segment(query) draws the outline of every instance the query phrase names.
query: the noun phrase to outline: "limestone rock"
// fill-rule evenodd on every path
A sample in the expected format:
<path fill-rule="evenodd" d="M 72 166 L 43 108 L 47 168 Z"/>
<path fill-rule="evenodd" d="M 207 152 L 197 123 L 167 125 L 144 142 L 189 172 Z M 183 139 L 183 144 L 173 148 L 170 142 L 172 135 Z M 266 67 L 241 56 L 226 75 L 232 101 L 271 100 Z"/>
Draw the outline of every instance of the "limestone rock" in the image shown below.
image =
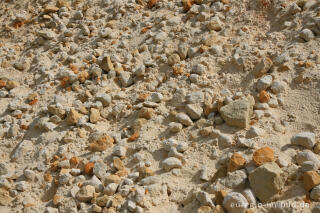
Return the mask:
<path fill-rule="evenodd" d="M 247 128 L 249 124 L 249 121 L 253 111 L 254 100 L 252 96 L 250 96 L 246 99 L 242 99 L 233 101 L 226 105 L 222 107 L 221 106 L 220 113 L 221 115 L 224 120 L 228 125 L 243 128 Z"/>
<path fill-rule="evenodd" d="M 203 111 L 202 107 L 198 104 L 187 104 L 186 107 L 186 111 L 188 115 L 189 115 L 191 119 L 195 120 L 200 118 L 203 112 Z"/>
<path fill-rule="evenodd" d="M 189 116 L 184 113 L 178 113 L 176 116 L 177 120 L 182 124 L 186 126 L 191 126 L 193 123 Z"/>
<path fill-rule="evenodd" d="M 248 202 L 245 197 L 241 194 L 237 192 L 230 192 L 232 193 L 228 193 L 223 202 L 223 206 L 227 211 L 229 213 L 245 213 L 245 209 L 247 208 L 248 204 Z"/>
<path fill-rule="evenodd" d="M 70 109 L 70 110 L 67 115 L 67 119 L 66 120 L 69 125 L 73 125 L 77 123 L 81 117 L 80 113 L 79 113 L 74 109 Z"/>
<path fill-rule="evenodd" d="M 297 134 L 291 138 L 291 143 L 295 145 L 299 145 L 309 149 L 312 149 L 316 142 L 315 141 L 315 134 L 311 132 L 302 132 Z"/>
<path fill-rule="evenodd" d="M 174 157 L 170 157 L 168 158 L 163 161 L 162 160 L 162 165 L 165 170 L 168 171 L 169 171 L 174 168 L 181 168 L 182 166 L 182 164 L 180 160 Z"/>
<path fill-rule="evenodd" d="M 85 185 L 87 186 L 84 186 L 80 189 L 76 195 L 76 197 L 79 201 L 84 202 L 90 202 L 94 195 L 95 191 L 95 187 L 90 185 Z"/>
<path fill-rule="evenodd" d="M 255 169 L 249 174 L 249 178 L 250 186 L 251 186 L 254 193 L 259 199 L 262 202 L 268 202 L 273 200 L 275 195 L 283 188 L 285 182 L 285 178 L 283 177 L 283 173 L 279 166 L 276 163 L 272 162 L 271 163 L 267 163 Z"/>
<path fill-rule="evenodd" d="M 99 110 L 95 108 L 91 108 L 90 111 L 90 122 L 95 124 L 96 123 L 99 121 L 100 117 L 100 112 Z"/>

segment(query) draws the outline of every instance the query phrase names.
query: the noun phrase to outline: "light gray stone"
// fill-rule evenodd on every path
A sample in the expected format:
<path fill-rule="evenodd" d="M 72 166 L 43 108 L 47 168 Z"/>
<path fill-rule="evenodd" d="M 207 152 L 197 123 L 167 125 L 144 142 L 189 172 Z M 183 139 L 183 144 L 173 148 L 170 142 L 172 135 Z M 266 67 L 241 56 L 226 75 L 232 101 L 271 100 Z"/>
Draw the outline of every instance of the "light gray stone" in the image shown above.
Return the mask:
<path fill-rule="evenodd" d="M 260 128 L 255 126 L 251 126 L 249 130 L 248 130 L 246 134 L 246 138 L 252 138 L 256 137 L 261 136 L 264 134 L 264 130 Z"/>
<path fill-rule="evenodd" d="M 306 161 L 310 161 L 315 162 L 315 164 L 319 166 L 320 164 L 320 162 L 317 156 L 317 155 L 310 151 L 302 151 L 297 153 L 295 159 L 296 157 L 296 162 L 300 165 L 301 165 Z"/>
<path fill-rule="evenodd" d="M 265 90 L 269 88 L 271 86 L 273 79 L 271 75 L 268 75 L 264 76 L 258 80 L 257 85 L 257 89 L 260 93 L 263 90 Z"/>
<path fill-rule="evenodd" d="M 256 198 L 253 192 L 250 188 L 248 188 L 244 190 L 243 191 L 242 193 L 249 203 L 249 204 L 256 205 L 257 201 L 256 202 Z"/>
<path fill-rule="evenodd" d="M 178 113 L 176 116 L 177 120 L 182 124 L 186 126 L 190 126 L 193 125 L 193 122 L 187 114 L 183 113 Z"/>
<path fill-rule="evenodd" d="M 237 170 L 233 172 L 229 173 L 225 179 L 225 186 L 229 188 L 234 189 L 232 188 L 244 187 L 247 177 L 247 175 L 244 169 L 240 169 L 242 170 Z"/>
<path fill-rule="evenodd" d="M 285 84 L 284 82 L 279 80 L 276 80 L 272 82 L 271 86 L 270 90 L 271 88 L 271 90 L 274 94 L 278 94 L 284 91 L 285 89 Z"/>
<path fill-rule="evenodd" d="M 174 168 L 181 168 L 182 166 L 182 164 L 180 160 L 174 157 L 170 157 L 168 158 L 163 161 L 162 162 L 162 167 L 167 171 L 169 171 Z"/>
<path fill-rule="evenodd" d="M 315 144 L 315 134 L 311 132 L 301 132 L 295 135 L 291 138 L 291 142 L 292 144 L 302 146 L 309 149 L 312 149 Z"/>
<path fill-rule="evenodd" d="M 132 85 L 134 83 L 130 72 L 125 71 L 121 71 L 123 72 L 120 72 L 119 77 L 121 84 L 124 87 L 128 87 Z"/>
<path fill-rule="evenodd" d="M 191 93 L 187 95 L 186 95 L 185 99 L 188 104 L 197 104 L 195 103 L 199 104 L 203 103 L 204 99 L 204 94 L 201 92 L 193 92 Z"/>
<path fill-rule="evenodd" d="M 96 96 L 96 100 L 101 102 L 102 103 L 104 107 L 109 106 L 111 103 L 112 99 L 110 95 L 105 93 L 98 93 Z"/>
<path fill-rule="evenodd" d="M 318 166 L 316 162 L 312 161 L 306 161 L 302 163 L 301 166 L 301 171 L 303 172 L 310 171 L 314 171 L 318 170 Z"/>
<path fill-rule="evenodd" d="M 245 197 L 241 194 L 237 192 L 231 192 L 227 194 L 223 201 L 223 206 L 227 211 L 229 213 L 244 213 L 248 205 L 248 202 Z"/>

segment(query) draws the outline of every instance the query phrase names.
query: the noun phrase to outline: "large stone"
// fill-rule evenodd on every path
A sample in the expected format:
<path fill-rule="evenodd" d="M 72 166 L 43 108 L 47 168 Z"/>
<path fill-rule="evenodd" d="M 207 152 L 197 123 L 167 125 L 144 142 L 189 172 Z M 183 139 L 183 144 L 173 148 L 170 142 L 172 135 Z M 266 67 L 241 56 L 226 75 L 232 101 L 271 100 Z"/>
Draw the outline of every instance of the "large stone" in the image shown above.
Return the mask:
<path fill-rule="evenodd" d="M 223 207 L 226 209 L 228 213 L 245 213 L 245 211 L 249 203 L 243 195 L 237 192 L 232 192 L 228 194 L 227 195 L 224 199 L 223 203 Z"/>
<path fill-rule="evenodd" d="M 302 132 L 297 134 L 291 138 L 291 143 L 295 145 L 299 145 L 309 149 L 312 149 L 315 144 L 315 134 L 311 132 Z"/>
<path fill-rule="evenodd" d="M 271 163 L 267 163 L 253 170 L 249 175 L 249 181 L 251 186 L 254 193 L 259 199 L 262 202 L 268 202 L 273 200 L 275 195 L 283 188 L 285 182 L 285 178 L 283 177 L 283 173 L 279 166 L 276 163 L 272 162 Z"/>
<path fill-rule="evenodd" d="M 249 124 L 249 121 L 253 111 L 254 100 L 252 96 L 250 96 L 246 99 L 242 99 L 230 102 L 230 103 L 220 108 L 220 113 L 223 119 L 228 125 L 243 128 L 247 128 Z"/>

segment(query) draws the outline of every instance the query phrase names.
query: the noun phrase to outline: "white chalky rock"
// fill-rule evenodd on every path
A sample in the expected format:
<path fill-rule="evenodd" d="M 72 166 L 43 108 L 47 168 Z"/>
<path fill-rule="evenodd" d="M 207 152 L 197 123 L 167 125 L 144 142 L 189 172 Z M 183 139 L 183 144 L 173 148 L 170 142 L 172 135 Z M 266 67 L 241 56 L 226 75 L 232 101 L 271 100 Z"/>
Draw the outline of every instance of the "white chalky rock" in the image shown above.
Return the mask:
<path fill-rule="evenodd" d="M 101 101 L 104 107 L 108 106 L 110 105 L 112 100 L 111 96 L 105 93 L 98 93 L 96 96 L 96 100 L 99 101 Z"/>
<path fill-rule="evenodd" d="M 241 194 L 236 192 L 230 192 L 232 193 L 228 193 L 226 197 L 224 198 L 223 202 L 223 206 L 227 211 L 229 213 L 244 213 L 249 203 L 248 202 L 245 197 Z"/>
<path fill-rule="evenodd" d="M 53 31 L 46 29 L 48 30 L 45 30 L 39 31 L 39 36 L 40 36 L 46 39 L 50 40 L 55 38 L 55 33 Z"/>
<path fill-rule="evenodd" d="M 29 185 L 28 186 L 28 182 L 24 181 L 21 181 L 17 183 L 16 186 L 16 190 L 21 191 L 26 191 L 27 190 Z"/>
<path fill-rule="evenodd" d="M 163 95 L 161 93 L 155 92 L 153 93 L 152 93 L 150 97 L 150 101 L 154 102 L 159 103 L 162 101 L 163 97 Z"/>
<path fill-rule="evenodd" d="M 130 212 L 134 212 L 134 211 L 136 208 L 136 203 L 130 200 L 129 200 L 127 204 L 128 209 Z"/>
<path fill-rule="evenodd" d="M 202 107 L 198 104 L 187 104 L 186 107 L 186 111 L 188 115 L 189 115 L 191 119 L 195 120 L 200 118 L 203 112 L 203 111 Z"/>
<path fill-rule="evenodd" d="M 179 143 L 174 139 L 173 138 L 169 138 L 169 139 L 163 141 L 163 148 L 167 151 L 171 151 L 169 150 L 173 147 L 176 147 Z"/>
<path fill-rule="evenodd" d="M 271 86 L 272 82 L 273 79 L 271 75 L 268 75 L 264 76 L 258 80 L 257 85 L 257 89 L 259 92 L 263 90 L 265 90 Z"/>
<path fill-rule="evenodd" d="M 244 190 L 243 191 L 242 193 L 249 203 L 249 204 L 256 205 L 256 198 L 253 192 L 250 188 Z"/>
<path fill-rule="evenodd" d="M 278 94 L 284 91 L 285 89 L 285 84 L 284 82 L 279 80 L 276 80 L 272 82 L 271 86 L 271 90 L 274 94 Z"/>
<path fill-rule="evenodd" d="M 194 123 L 193 122 L 187 114 L 183 113 L 178 113 L 176 116 L 177 120 L 181 123 L 186 126 L 190 126 Z"/>
<path fill-rule="evenodd" d="M 101 192 L 102 191 L 104 187 L 101 181 L 100 181 L 94 174 L 91 179 L 90 179 L 85 182 L 84 181 L 84 185 L 89 185 L 94 186 L 96 191 L 99 192 Z"/>
<path fill-rule="evenodd" d="M 199 91 L 200 92 L 193 92 L 187 95 L 186 95 L 185 99 L 188 104 L 201 104 L 204 100 L 204 95 L 203 93 Z"/>
<path fill-rule="evenodd" d="M 181 143 L 176 146 L 176 148 L 178 152 L 182 152 L 182 153 L 186 151 L 188 148 L 188 144 L 183 142 Z"/>
<path fill-rule="evenodd" d="M 303 152 L 298 152 L 295 157 L 298 164 L 301 165 L 306 161 L 310 161 L 315 162 L 319 167 L 320 163 L 320 162 L 317 156 L 317 155 L 310 151 L 301 151 Z"/>
<path fill-rule="evenodd" d="M 225 185 L 229 188 L 235 188 L 244 186 L 245 182 L 247 178 L 247 175 L 244 169 L 240 169 L 242 170 L 237 170 L 233 172 L 229 173 L 225 180 Z"/>
<path fill-rule="evenodd" d="M 162 167 L 167 171 L 169 171 L 174 168 L 181 168 L 182 166 L 182 164 L 180 160 L 174 157 L 170 157 L 168 158 L 163 161 L 162 162 Z"/>
<path fill-rule="evenodd" d="M 315 134 L 311 132 L 302 132 L 297 134 L 291 138 L 291 143 L 295 145 L 299 145 L 309 149 L 312 149 L 315 144 Z"/>
<path fill-rule="evenodd" d="M 111 183 L 107 185 L 104 190 L 104 193 L 110 196 L 116 193 L 117 190 L 119 185 L 116 183 Z"/>
<path fill-rule="evenodd" d="M 252 138 L 256 137 L 261 136 L 264 134 L 264 130 L 255 126 L 251 126 L 249 130 L 248 130 L 246 134 L 246 138 Z"/>
<path fill-rule="evenodd" d="M 59 184 L 64 185 L 68 184 L 72 177 L 69 173 L 66 173 L 59 176 Z"/>

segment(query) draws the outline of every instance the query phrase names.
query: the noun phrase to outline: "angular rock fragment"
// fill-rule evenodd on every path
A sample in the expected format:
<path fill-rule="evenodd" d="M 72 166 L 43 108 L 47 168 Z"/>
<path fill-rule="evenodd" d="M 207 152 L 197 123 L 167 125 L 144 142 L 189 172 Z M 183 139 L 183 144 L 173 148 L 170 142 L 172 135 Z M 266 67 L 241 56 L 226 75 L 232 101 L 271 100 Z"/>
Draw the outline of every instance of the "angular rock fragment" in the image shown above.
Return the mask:
<path fill-rule="evenodd" d="M 95 187 L 90 185 L 85 185 L 87 186 L 83 186 L 76 195 L 76 197 L 79 201 L 84 202 L 90 202 L 94 195 L 95 191 Z"/>
<path fill-rule="evenodd" d="M 255 169 L 251 172 L 249 174 L 249 179 L 250 185 L 255 195 L 258 197 L 261 202 L 268 202 L 273 200 L 275 195 L 277 195 L 284 186 L 285 180 L 284 175 L 283 177 L 283 172 L 276 163 L 272 162 L 271 163 L 267 163 Z"/>
<path fill-rule="evenodd" d="M 252 96 L 250 96 L 246 99 L 236 100 L 231 102 L 228 104 L 220 108 L 220 113 L 225 122 L 229 125 L 232 126 L 243 128 L 247 128 L 253 111 L 254 100 Z"/>

